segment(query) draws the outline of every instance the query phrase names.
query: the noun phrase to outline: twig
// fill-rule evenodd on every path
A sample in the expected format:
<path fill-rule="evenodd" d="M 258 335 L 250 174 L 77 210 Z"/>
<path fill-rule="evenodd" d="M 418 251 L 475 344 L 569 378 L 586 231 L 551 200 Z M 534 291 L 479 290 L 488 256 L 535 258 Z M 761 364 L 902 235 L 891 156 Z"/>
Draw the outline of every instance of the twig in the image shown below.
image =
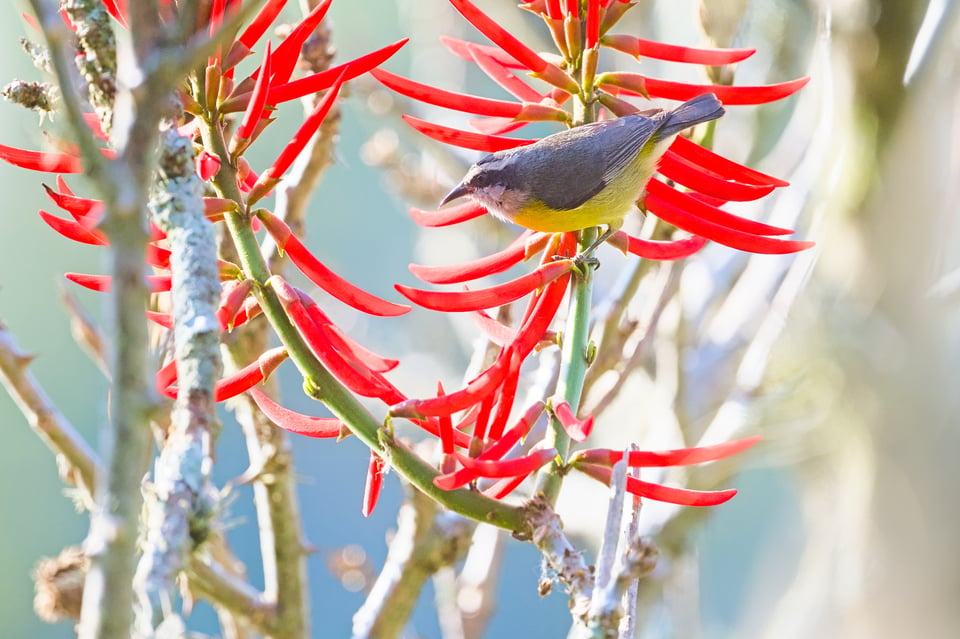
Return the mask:
<path fill-rule="evenodd" d="M 277 606 L 277 617 L 271 627 L 270 636 L 285 637 L 310 637 L 308 606 L 309 596 L 306 562 L 308 544 L 304 538 L 294 475 L 292 449 L 286 433 L 269 422 L 246 394 L 232 404 L 235 416 L 244 432 L 250 465 L 258 471 L 253 482 L 254 502 L 257 516 L 266 600 Z M 247 330 L 228 350 L 230 367 L 235 368 L 250 353 L 252 357 L 266 349 L 267 332 Z M 261 389 L 273 398 L 277 393 L 274 381 L 269 379 Z"/>
<path fill-rule="evenodd" d="M 632 639 L 635 635 L 637 603 L 638 580 L 632 579 L 629 584 L 623 596 L 622 603 L 624 610 L 620 625 L 620 635 L 625 639 Z M 621 538 L 635 540 L 638 536 L 640 511 L 642 504 L 641 497 L 632 494 L 630 499 L 624 505 L 626 511 L 624 515 L 624 531 Z M 641 471 L 640 467 L 633 467 L 628 470 L 628 476 L 640 480 Z M 629 448 L 631 452 L 639 450 L 639 446 L 631 444 Z"/>
<path fill-rule="evenodd" d="M 498 579 L 506 543 L 506 536 L 503 531 L 491 526 L 479 525 L 474 532 L 471 546 L 458 580 L 458 598 L 464 639 L 477 639 L 481 637 L 495 610 L 498 591 Z"/>
<path fill-rule="evenodd" d="M 581 552 L 574 547 L 562 530 L 562 522 L 549 503 L 543 497 L 535 497 L 524 506 L 528 519 L 533 528 L 532 541 L 542 553 L 545 564 L 566 587 L 570 598 L 570 611 L 574 619 L 582 618 L 589 609 L 593 588 L 592 568 L 587 565 Z M 540 583 L 540 592 L 545 595 L 552 588 L 548 579 Z"/>
<path fill-rule="evenodd" d="M 13 335 L 0 320 L 0 372 L 6 390 L 14 400 L 32 428 L 56 456 L 57 464 L 61 477 L 64 481 L 81 489 L 88 504 L 92 502 L 96 478 L 104 472 L 96 454 L 49 398 L 27 368 L 34 357 L 22 352 Z"/>
<path fill-rule="evenodd" d="M 614 567 L 617 562 L 619 549 L 622 543 L 621 536 L 626 490 L 627 466 L 625 458 L 613 466 L 610 484 L 610 495 L 603 533 L 596 563 L 595 581 L 589 610 L 586 616 L 586 632 L 582 635 L 594 639 L 613 639 L 617 636 L 621 611 L 620 607 L 621 597 L 617 590 L 617 580 L 614 573 Z"/>
<path fill-rule="evenodd" d="M 125 121 L 115 140 L 121 161 L 109 163 L 102 159 L 83 118 L 79 94 L 73 86 L 69 63 L 73 56 L 53 6 L 42 0 L 31 0 L 50 48 L 68 117 L 88 171 L 101 194 L 106 213 L 103 229 L 110 240 L 111 273 L 113 277 L 110 316 L 116 337 L 111 368 L 114 374 L 110 405 L 111 422 L 106 441 L 107 478 L 99 487 L 85 549 L 92 562 L 87 576 L 79 633 L 83 639 L 129 637 L 132 614 L 132 591 L 130 587 L 135 565 L 137 524 L 142 504 L 139 484 L 145 472 L 151 441 L 147 422 L 151 409 L 146 358 L 148 338 L 143 312 L 149 294 L 143 274 L 147 237 L 143 212 L 151 169 L 159 115 L 160 93 L 168 89 L 149 82 L 150 76 L 138 64 L 141 55 L 130 55 L 127 77 L 136 79 L 121 89 L 117 101 L 124 106 L 113 113 Z M 154 0 L 131 4 L 130 19 L 132 41 L 137 54 L 154 48 L 159 21 Z M 104 9 L 100 3 L 75 3 L 78 10 L 89 15 Z"/>
<path fill-rule="evenodd" d="M 238 617 L 247 619 L 256 628 L 265 634 L 276 625 L 277 611 L 276 606 L 263 594 L 241 579 L 236 577 L 219 564 L 202 554 L 196 554 L 190 564 L 187 571 L 191 590 L 228 610 Z"/>
<path fill-rule="evenodd" d="M 364 603 L 353 618 L 353 639 L 388 639 L 399 635 L 411 613 L 426 580 L 439 569 L 460 560 L 468 548 L 471 525 L 464 519 L 451 513 L 441 512 L 437 503 L 420 491 L 412 490 L 398 513 L 398 530 L 392 541 L 384 567 Z"/>
<path fill-rule="evenodd" d="M 171 250 L 172 289 L 175 344 L 179 391 L 168 436 L 155 466 L 152 498 L 148 506 L 143 552 L 134 582 L 139 605 L 137 612 L 137 633 L 149 637 L 163 620 L 165 604 L 174 599 L 176 579 L 194 544 L 202 543 L 209 531 L 213 509 L 210 480 L 216 419 L 213 397 L 215 383 L 221 370 L 219 352 L 219 323 L 215 314 L 221 292 L 216 250 L 217 242 L 211 223 L 204 216 L 201 184 L 194 170 L 192 144 L 171 126 L 163 133 L 158 185 L 151 198 L 152 215 L 159 227 L 166 232 Z"/>
<path fill-rule="evenodd" d="M 52 402 L 27 368 L 33 357 L 22 352 L 11 332 L 0 321 L 0 373 L 5 386 L 32 428 L 56 456 L 61 478 L 66 482 L 80 489 L 79 497 L 89 509 L 92 505 L 98 476 L 102 481 L 104 471 L 96 454 Z M 187 571 L 191 588 L 207 597 L 216 605 L 223 606 L 239 617 L 249 619 L 251 623 L 261 630 L 271 627 L 275 612 L 271 604 L 253 587 L 239 579 L 204 551 L 191 556 Z"/>

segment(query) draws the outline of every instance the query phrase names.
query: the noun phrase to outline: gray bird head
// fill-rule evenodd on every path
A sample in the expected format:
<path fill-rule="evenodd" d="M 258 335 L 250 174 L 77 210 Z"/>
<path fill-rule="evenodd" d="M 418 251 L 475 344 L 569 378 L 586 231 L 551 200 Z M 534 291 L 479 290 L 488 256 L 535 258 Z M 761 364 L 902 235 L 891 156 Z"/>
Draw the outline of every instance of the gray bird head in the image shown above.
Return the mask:
<path fill-rule="evenodd" d="M 497 211 L 503 210 L 514 199 L 515 194 L 507 191 L 506 185 L 515 183 L 516 179 L 517 165 L 510 160 L 509 153 L 498 153 L 485 156 L 470 168 L 460 183 L 441 200 L 441 206 L 461 197 L 469 195 L 488 208 Z"/>

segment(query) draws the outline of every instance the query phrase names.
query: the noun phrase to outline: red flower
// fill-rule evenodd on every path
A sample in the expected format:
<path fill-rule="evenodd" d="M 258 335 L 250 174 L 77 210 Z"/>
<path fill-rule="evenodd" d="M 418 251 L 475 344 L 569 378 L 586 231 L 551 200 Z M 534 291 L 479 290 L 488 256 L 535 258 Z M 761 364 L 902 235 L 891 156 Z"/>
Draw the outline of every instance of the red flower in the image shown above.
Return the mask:
<path fill-rule="evenodd" d="M 719 460 L 739 453 L 757 443 L 759 435 L 716 445 L 663 451 L 633 451 L 626 453 L 628 467 L 658 467 L 696 464 Z M 738 492 L 732 489 L 717 491 L 700 491 L 668 487 L 627 477 L 627 491 L 638 496 L 674 504 L 692 506 L 710 506 L 720 504 L 732 498 Z M 612 466 L 623 458 L 624 452 L 605 449 L 594 449 L 577 452 L 568 464 L 572 467 L 608 485 L 612 475 Z"/>

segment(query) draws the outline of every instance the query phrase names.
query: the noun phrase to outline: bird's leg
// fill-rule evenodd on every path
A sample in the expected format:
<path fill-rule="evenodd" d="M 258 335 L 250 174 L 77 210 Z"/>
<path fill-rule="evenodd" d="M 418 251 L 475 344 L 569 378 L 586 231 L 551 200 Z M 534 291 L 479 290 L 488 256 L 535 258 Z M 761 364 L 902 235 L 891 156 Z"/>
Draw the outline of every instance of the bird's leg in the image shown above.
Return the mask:
<path fill-rule="evenodd" d="M 621 228 L 622 222 L 607 224 L 607 229 L 601 234 L 585 249 L 572 258 L 575 264 L 578 268 L 586 264 L 599 264 L 598 260 L 593 255 L 594 251 L 611 237 L 615 233 Z"/>

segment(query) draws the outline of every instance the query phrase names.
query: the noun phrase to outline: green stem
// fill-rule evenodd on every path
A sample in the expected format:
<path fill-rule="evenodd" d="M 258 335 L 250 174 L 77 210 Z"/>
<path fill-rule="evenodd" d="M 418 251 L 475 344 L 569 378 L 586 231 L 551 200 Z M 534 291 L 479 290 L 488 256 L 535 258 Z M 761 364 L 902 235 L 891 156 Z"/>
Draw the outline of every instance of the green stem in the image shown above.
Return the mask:
<path fill-rule="evenodd" d="M 380 455 L 413 485 L 446 508 L 469 518 L 523 534 L 531 533 L 523 510 L 486 497 L 469 489 L 446 491 L 436 487 L 432 482 L 439 473 L 391 435 L 317 359 L 287 316 L 277 295 L 266 283 L 271 274 L 249 222 L 248 213 L 233 212 L 226 215 L 225 220 L 246 275 L 260 284 L 256 291 L 263 312 L 304 378 L 304 388 L 308 395 L 324 403 L 365 444 Z M 235 168 L 225 163 L 214 182 L 221 196 L 239 202 L 245 201 L 237 185 Z M 208 125 L 205 135 L 212 145 L 212 151 L 222 158 L 230 157 L 221 134 Z"/>
<path fill-rule="evenodd" d="M 582 272 L 572 279 L 569 308 L 562 341 L 561 365 L 556 394 L 564 399 L 575 413 L 579 407 L 587 372 L 591 359 L 589 341 L 590 315 L 595 265 L 588 262 L 582 265 Z M 551 506 L 556 504 L 562 482 L 564 464 L 570 449 L 570 439 L 556 417 L 551 417 L 545 445 L 556 448 L 561 462 L 556 461 L 543 468 L 538 475 L 535 494 L 541 494 Z M 593 122 L 596 116 L 592 95 L 582 94 L 574 104 L 574 127 Z M 597 237 L 597 227 L 580 230 L 578 240 L 580 252 L 590 247 Z M 573 71 L 579 76 L 580 70 L 579 63 Z"/>
<path fill-rule="evenodd" d="M 589 353 L 589 331 L 594 265 L 583 264 L 583 274 L 573 277 L 571 288 L 571 295 L 565 330 L 563 334 L 561 365 L 557 387 L 557 395 L 563 398 L 575 413 L 578 409 L 590 360 Z M 542 494 L 551 505 L 555 505 L 562 482 L 563 464 L 555 461 L 539 473 L 535 494 Z M 571 440 L 556 417 L 551 417 L 545 445 L 557 449 L 561 460 L 567 460 Z M 580 231 L 579 248 L 584 251 L 595 240 L 597 231 L 595 227 Z"/>

